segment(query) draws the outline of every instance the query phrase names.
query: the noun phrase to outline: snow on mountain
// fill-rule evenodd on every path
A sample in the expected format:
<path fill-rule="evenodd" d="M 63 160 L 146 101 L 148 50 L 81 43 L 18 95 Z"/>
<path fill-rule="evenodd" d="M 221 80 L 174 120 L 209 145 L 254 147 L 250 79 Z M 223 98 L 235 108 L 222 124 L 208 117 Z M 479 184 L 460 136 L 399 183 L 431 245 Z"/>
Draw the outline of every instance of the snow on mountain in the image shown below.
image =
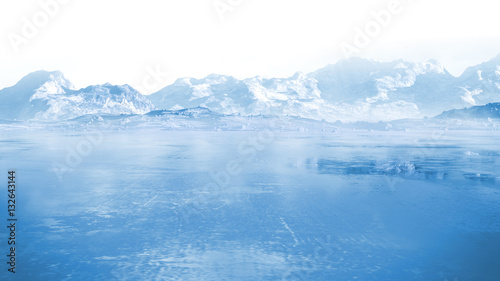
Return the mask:
<path fill-rule="evenodd" d="M 482 105 L 500 100 L 500 53 L 498 56 L 490 60 L 479 65 L 470 67 L 464 71 L 464 73 L 457 79 L 459 80 L 458 85 L 460 88 L 460 95 L 462 99 L 470 105 Z"/>
<path fill-rule="evenodd" d="M 361 116 L 360 120 L 388 120 L 382 116 L 388 114 L 401 118 L 431 116 L 456 106 L 460 107 L 465 104 L 457 95 L 458 88 L 454 84 L 455 78 L 446 69 L 435 61 L 430 61 L 422 63 L 408 62 L 401 60 L 390 62 L 379 62 L 358 58 L 345 59 L 336 64 L 328 66 L 310 74 L 318 81 L 318 88 L 321 92 L 321 97 L 333 104 L 342 104 L 348 107 L 352 105 L 370 108 L 379 113 Z"/>
<path fill-rule="evenodd" d="M 239 80 L 233 77 L 220 75 L 211 75 L 203 79 L 184 78 L 178 80 L 173 84 L 148 97 L 157 108 L 173 110 L 185 108 L 204 107 L 221 114 L 264 115 L 294 115 L 309 118 L 320 119 L 335 108 L 330 105 L 320 98 L 320 93 L 316 86 L 317 81 L 301 72 L 288 79 L 270 79 L 262 77 L 256 77 L 243 80 Z"/>
<path fill-rule="evenodd" d="M 35 116 L 39 119 L 48 120 L 69 119 L 84 115 L 93 114 L 108 114 L 112 115 L 129 114 L 145 114 L 155 109 L 151 102 L 131 87 L 127 85 L 117 86 L 108 83 L 103 85 L 97 85 L 78 90 L 67 90 L 64 95 L 54 95 L 46 98 L 49 109 L 39 113 Z"/>
<path fill-rule="evenodd" d="M 442 66 L 433 61 L 422 63 L 406 62 L 401 60 L 390 62 L 380 62 L 357 58 L 349 58 L 341 61 L 334 65 L 330 65 L 310 74 L 318 81 L 318 86 L 322 93 L 324 98 L 332 102 L 341 101 L 354 101 L 360 99 L 368 99 L 393 92 L 399 89 L 412 87 L 424 75 L 429 74 L 437 76 L 443 76 L 448 79 L 452 77 Z"/>
<path fill-rule="evenodd" d="M 315 119 L 354 121 L 391 120 L 401 118 L 432 116 L 456 106 L 461 107 L 467 103 L 461 99 L 458 93 L 460 88 L 455 85 L 456 78 L 447 72 L 445 68 L 434 61 L 419 63 L 406 62 L 401 60 L 390 62 L 379 62 L 358 58 L 350 58 L 308 74 L 298 73 L 288 78 L 268 78 L 258 77 L 242 80 L 238 80 L 229 76 L 211 75 L 203 79 L 184 78 L 148 97 L 158 109 L 179 109 L 199 106 L 206 107 L 216 112 L 228 114 L 235 113 L 250 115 L 292 115 Z"/>
<path fill-rule="evenodd" d="M 150 101 L 128 85 L 120 86 L 115 86 L 108 84 L 93 86 L 78 90 L 59 72 L 37 71 L 26 76 L 14 86 L 0 90 L 0 119 L 14 120 L 29 120 L 33 119 L 44 120 L 57 120 L 74 118 L 88 114 L 143 114 L 155 109 Z"/>
<path fill-rule="evenodd" d="M 29 74 L 23 78 L 13 86 L 0 90 L 0 119 L 10 119 L 25 120 L 34 118 L 37 113 L 45 110 L 49 108 L 46 98 L 53 95 L 59 95 L 64 94 L 66 90 L 74 88 L 68 80 L 66 80 L 61 72 L 56 72 L 38 71 Z"/>
<path fill-rule="evenodd" d="M 178 109 L 199 107 L 205 107 L 223 114 L 242 113 L 252 113 L 247 107 L 252 101 L 249 96 L 248 88 L 246 87 L 245 83 L 229 76 L 219 75 L 212 75 L 200 80 L 192 78 L 187 78 L 179 79 L 173 84 L 166 87 L 153 95 L 147 96 L 158 109 Z"/>
<path fill-rule="evenodd" d="M 201 107 L 218 114 L 296 116 L 317 120 L 336 121 L 388 121 L 398 119 L 435 116 L 447 110 L 487 104 L 500 101 L 500 55 L 487 62 L 469 68 L 459 77 L 452 76 L 442 65 L 432 60 L 420 63 L 403 61 L 381 62 L 358 58 L 345 59 L 308 74 L 299 73 L 287 78 L 268 78 L 259 76 L 242 80 L 230 76 L 213 74 L 201 79 L 183 78 L 146 98 L 128 85 L 116 86 L 108 84 L 92 86 L 78 90 L 59 72 L 38 71 L 27 75 L 14 86 L 0 90 L 0 119 L 28 120 L 32 119 L 51 120 L 67 119 L 89 114 L 145 114 L 155 109 L 174 110 Z"/>

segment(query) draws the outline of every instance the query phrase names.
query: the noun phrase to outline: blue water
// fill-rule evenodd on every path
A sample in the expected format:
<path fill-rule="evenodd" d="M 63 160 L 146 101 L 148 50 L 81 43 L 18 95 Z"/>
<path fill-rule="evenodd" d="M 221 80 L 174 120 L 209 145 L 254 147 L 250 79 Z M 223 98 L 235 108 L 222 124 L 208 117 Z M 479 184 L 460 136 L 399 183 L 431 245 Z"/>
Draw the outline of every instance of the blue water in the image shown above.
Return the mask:
<path fill-rule="evenodd" d="M 500 133 L 487 130 L 380 132 L 342 130 L 335 132 L 231 132 L 175 131 L 150 128 L 120 130 L 18 129 L 2 130 L 0 137 L 0 168 L 7 182 L 7 169 L 16 169 L 18 188 L 18 247 L 15 280 L 394 280 L 500 280 Z M 6 233 L 2 231 L 0 251 L 7 253 Z M 12 277 L 3 261 L 1 280 Z M 2 202 L 6 202 L 6 192 L 2 192 Z"/>

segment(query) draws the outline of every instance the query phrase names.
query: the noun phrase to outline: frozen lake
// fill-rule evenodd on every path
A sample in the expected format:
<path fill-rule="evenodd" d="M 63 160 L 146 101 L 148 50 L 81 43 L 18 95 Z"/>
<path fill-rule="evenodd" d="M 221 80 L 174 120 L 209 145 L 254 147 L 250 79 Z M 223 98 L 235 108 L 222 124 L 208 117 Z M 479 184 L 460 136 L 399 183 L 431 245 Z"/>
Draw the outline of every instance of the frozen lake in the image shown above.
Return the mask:
<path fill-rule="evenodd" d="M 244 131 L 238 132 L 175 131 L 152 128 L 101 131 L 24 129 L 2 129 L 0 136 L 0 170 L 16 169 L 18 186 L 18 259 L 16 280 L 360 280 L 500 280 L 500 132 L 491 130 L 461 130 L 381 131 L 341 130 L 334 132 L 273 132 Z M 7 244 L 2 242 L 1 252 L 7 252 Z M 3 232 L 1 241 L 5 241 L 7 233 Z"/>

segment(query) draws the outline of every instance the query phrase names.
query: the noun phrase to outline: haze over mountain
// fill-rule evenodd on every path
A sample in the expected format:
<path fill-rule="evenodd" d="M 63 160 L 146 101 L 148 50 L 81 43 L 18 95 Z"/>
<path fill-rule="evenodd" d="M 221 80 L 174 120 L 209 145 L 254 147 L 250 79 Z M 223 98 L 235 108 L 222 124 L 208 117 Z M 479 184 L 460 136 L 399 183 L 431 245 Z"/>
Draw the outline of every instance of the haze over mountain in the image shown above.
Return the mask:
<path fill-rule="evenodd" d="M 145 97 L 128 85 L 118 86 L 108 84 L 92 86 L 78 90 L 59 72 L 37 71 L 26 76 L 13 86 L 0 90 L 0 119 L 19 120 L 62 120 L 90 114 L 144 114 L 156 109 L 173 110 L 202 107 L 219 114 L 293 116 L 330 121 L 387 121 L 406 118 L 432 117 L 448 110 L 500 102 L 500 55 L 487 62 L 469 68 L 459 77 L 452 76 L 442 65 L 432 60 L 421 63 L 399 60 L 391 62 L 380 62 L 358 58 L 347 59 L 307 74 L 299 72 L 288 78 L 267 78 L 261 76 L 240 80 L 230 76 L 213 74 L 201 79 L 183 78 L 149 96 Z"/>

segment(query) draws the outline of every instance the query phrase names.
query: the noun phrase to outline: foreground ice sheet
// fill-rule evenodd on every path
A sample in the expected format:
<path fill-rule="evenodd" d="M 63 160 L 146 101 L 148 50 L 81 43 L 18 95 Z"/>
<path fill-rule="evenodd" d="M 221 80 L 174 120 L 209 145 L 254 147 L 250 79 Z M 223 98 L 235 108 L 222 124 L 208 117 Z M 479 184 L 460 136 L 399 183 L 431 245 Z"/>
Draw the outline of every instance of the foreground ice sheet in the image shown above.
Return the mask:
<path fill-rule="evenodd" d="M 403 131 L 329 130 L 313 132 L 211 131 L 175 131 L 154 127 L 138 127 L 121 130 L 91 126 L 84 129 L 10 126 L 3 125 L 0 136 L 0 167 L 3 172 L 13 168 L 17 169 L 19 230 L 18 271 L 15 280 L 442 280 L 498 280 L 500 276 L 500 134 L 495 130 L 451 130 L 431 129 Z M 8 276 L 5 269 L 0 276 Z M 2 232 L 1 241 L 7 236 Z"/>

